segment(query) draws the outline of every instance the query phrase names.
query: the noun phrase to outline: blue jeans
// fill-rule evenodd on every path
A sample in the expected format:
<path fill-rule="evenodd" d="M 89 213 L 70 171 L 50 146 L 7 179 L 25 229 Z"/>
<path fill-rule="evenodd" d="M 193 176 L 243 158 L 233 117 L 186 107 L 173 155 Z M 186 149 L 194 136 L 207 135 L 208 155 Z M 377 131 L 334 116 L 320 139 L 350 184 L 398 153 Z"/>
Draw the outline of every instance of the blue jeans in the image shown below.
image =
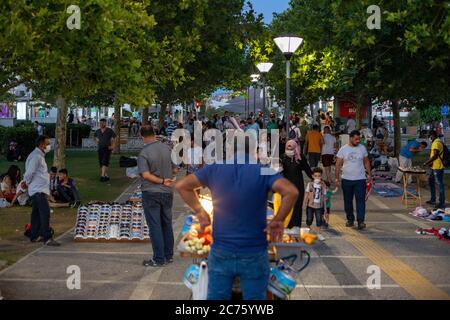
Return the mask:
<path fill-rule="evenodd" d="M 308 206 L 306 209 L 306 215 L 307 213 L 306 222 L 307 226 L 309 227 L 311 226 L 315 215 L 316 221 L 316 223 L 317 227 L 321 227 L 323 223 L 324 208 L 312 208 Z"/>
<path fill-rule="evenodd" d="M 208 258 L 208 291 L 207 300 L 230 300 L 232 295 L 232 289 L 235 278 L 239 277 L 244 300 L 265 300 L 270 271 L 267 249 L 257 253 L 235 253 L 217 249 L 213 247 Z"/>
<path fill-rule="evenodd" d="M 80 200 L 80 197 L 77 189 L 73 186 L 68 188 L 58 184 L 57 189 L 58 195 L 61 200 L 66 203 L 72 203 Z"/>
<path fill-rule="evenodd" d="M 431 201 L 436 202 L 436 187 L 435 185 L 437 181 L 437 183 L 439 187 L 439 205 L 443 206 L 444 204 L 445 206 L 445 188 L 443 179 L 444 175 L 444 169 L 440 169 L 442 170 L 432 170 L 432 171 L 429 177 L 429 184 L 431 195 Z"/>
<path fill-rule="evenodd" d="M 173 258 L 174 242 L 174 237 L 172 225 L 172 213 L 173 193 L 158 193 L 143 191 L 142 194 L 144 212 L 149 230 L 153 251 L 153 260 L 157 263 L 163 263 L 167 260 Z"/>
<path fill-rule="evenodd" d="M 48 196 L 44 193 L 37 193 L 31 196 L 32 205 L 30 238 L 32 240 L 36 240 L 40 235 L 46 241 L 52 238 L 52 234 L 50 228 L 50 208 L 48 202 Z"/>
<path fill-rule="evenodd" d="M 348 222 L 354 222 L 355 220 L 353 204 L 354 197 L 356 200 L 357 222 L 365 222 L 365 209 L 366 201 L 365 203 L 366 184 L 366 180 L 350 180 L 342 179 L 342 187 L 344 198 L 344 206 Z"/>

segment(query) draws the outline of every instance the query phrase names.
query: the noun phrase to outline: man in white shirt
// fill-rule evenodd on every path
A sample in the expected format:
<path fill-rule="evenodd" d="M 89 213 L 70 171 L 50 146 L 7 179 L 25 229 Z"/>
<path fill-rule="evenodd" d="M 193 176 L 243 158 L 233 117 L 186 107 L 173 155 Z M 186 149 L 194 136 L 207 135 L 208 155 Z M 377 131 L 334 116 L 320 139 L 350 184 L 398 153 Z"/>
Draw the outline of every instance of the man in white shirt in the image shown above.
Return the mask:
<path fill-rule="evenodd" d="M 348 120 L 346 126 L 347 133 L 349 133 L 349 135 L 352 131 L 356 130 L 356 121 L 350 116 L 349 115 Z"/>
<path fill-rule="evenodd" d="M 28 193 L 31 198 L 32 203 L 31 226 L 30 238 L 32 242 L 38 242 L 43 241 L 45 245 L 52 246 L 59 246 L 60 244 L 53 240 L 50 225 L 50 209 L 48 199 L 50 192 L 49 188 L 50 184 L 50 180 L 47 165 L 45 159 L 45 154 L 51 150 L 50 141 L 50 137 L 40 135 L 36 141 L 36 148 L 28 157 L 26 161 L 24 178 L 26 185 L 28 188 Z"/>
<path fill-rule="evenodd" d="M 365 205 L 366 183 L 371 183 L 372 179 L 371 174 L 371 167 L 366 148 L 360 144 L 361 139 L 361 135 L 359 131 L 355 130 L 350 133 L 349 139 L 349 143 L 341 147 L 337 155 L 336 168 L 336 185 L 340 184 L 342 170 L 342 188 L 344 196 L 344 206 L 347 217 L 346 227 L 353 227 L 355 218 L 353 204 L 353 198 L 356 198 L 356 206 L 358 227 L 359 231 L 365 228 Z"/>

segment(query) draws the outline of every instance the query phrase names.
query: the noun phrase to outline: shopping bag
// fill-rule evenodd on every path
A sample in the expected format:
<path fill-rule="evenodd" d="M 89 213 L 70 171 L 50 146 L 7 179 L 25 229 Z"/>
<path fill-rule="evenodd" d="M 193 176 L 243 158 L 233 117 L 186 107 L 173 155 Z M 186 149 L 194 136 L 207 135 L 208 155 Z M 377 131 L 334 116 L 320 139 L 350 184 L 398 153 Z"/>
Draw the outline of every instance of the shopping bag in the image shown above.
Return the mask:
<path fill-rule="evenodd" d="M 200 268 L 198 282 L 192 286 L 193 298 L 193 300 L 207 300 L 208 282 L 208 269 L 206 261 L 202 261 L 200 265 Z"/>

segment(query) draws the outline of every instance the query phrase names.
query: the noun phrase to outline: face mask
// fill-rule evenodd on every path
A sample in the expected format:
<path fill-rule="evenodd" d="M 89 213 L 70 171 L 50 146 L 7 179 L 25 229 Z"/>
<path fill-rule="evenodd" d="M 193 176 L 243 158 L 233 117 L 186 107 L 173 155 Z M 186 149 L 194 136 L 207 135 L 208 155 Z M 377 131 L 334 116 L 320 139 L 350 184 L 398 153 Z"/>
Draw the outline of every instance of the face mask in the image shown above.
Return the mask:
<path fill-rule="evenodd" d="M 314 181 L 315 184 L 320 184 L 321 183 L 321 179 L 319 179 L 315 178 Z"/>
<path fill-rule="evenodd" d="M 286 150 L 285 152 L 287 156 L 292 157 L 293 157 L 295 153 L 294 150 Z"/>
<path fill-rule="evenodd" d="M 47 145 L 45 149 L 44 150 L 45 153 L 49 153 L 51 150 L 51 145 Z"/>

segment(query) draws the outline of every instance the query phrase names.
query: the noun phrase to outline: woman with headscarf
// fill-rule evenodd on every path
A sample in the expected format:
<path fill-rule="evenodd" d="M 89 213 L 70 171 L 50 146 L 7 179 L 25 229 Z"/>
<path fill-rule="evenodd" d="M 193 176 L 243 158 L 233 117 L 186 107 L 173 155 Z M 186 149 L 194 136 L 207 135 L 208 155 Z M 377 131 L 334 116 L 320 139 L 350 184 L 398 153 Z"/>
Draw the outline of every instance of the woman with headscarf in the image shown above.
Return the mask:
<path fill-rule="evenodd" d="M 299 145 L 297 144 L 295 140 L 290 140 L 286 143 L 285 154 L 281 158 L 281 164 L 283 168 L 283 176 L 295 185 L 299 191 L 299 195 L 297 201 L 294 206 L 292 217 L 287 228 L 301 227 L 302 213 L 302 206 L 304 198 L 305 189 L 303 175 L 303 171 L 312 180 L 312 171 L 305 157 L 301 153 Z"/>

